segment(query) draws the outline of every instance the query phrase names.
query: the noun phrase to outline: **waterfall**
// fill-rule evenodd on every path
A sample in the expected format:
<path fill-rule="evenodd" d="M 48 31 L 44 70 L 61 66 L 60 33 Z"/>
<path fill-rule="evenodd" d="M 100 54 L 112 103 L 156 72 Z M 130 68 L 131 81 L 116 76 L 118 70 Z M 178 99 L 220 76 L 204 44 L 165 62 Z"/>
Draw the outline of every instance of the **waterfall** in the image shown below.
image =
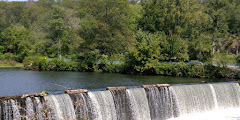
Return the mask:
<path fill-rule="evenodd" d="M 169 87 L 136 88 L 123 90 L 96 91 L 85 93 L 67 94 L 49 95 L 42 97 L 34 97 L 20 98 L 12 97 L 8 99 L 4 99 L 0 100 L 0 120 L 18 120 L 22 119 L 53 120 L 158 120 L 177 119 L 184 120 L 188 119 L 190 120 L 194 119 L 207 120 L 217 119 L 226 120 L 235 120 L 240 119 L 240 88 L 238 83 L 219 83 L 217 84 L 208 84 L 186 85 L 177 85 Z"/>
<path fill-rule="evenodd" d="M 13 116 L 13 119 L 16 120 L 20 120 L 21 118 L 21 117 L 17 103 L 13 100 L 11 98 L 10 102 L 11 101 Z"/>
<path fill-rule="evenodd" d="M 97 91 L 93 92 L 90 92 L 88 93 L 91 99 L 93 104 L 93 108 L 95 109 L 94 112 L 96 114 L 96 118 L 94 119 L 99 120 L 116 120 L 117 118 L 114 102 L 110 91 Z"/>
<path fill-rule="evenodd" d="M 193 120 L 191 119 L 198 120 L 211 120 L 215 119 L 222 120 L 239 120 L 240 118 L 240 113 L 239 115 L 240 107 L 240 96 L 239 85 L 236 83 L 220 83 L 216 84 L 210 84 L 194 85 L 172 86 L 176 93 L 177 98 L 179 105 L 180 111 L 182 115 L 178 118 L 175 119 L 184 120 Z"/>
<path fill-rule="evenodd" d="M 42 105 L 45 105 L 41 103 L 40 98 L 36 97 L 34 97 L 35 101 L 34 103 L 36 104 L 35 107 L 36 105 L 36 110 L 35 115 L 36 113 L 36 119 L 39 120 L 44 120 L 44 106 Z"/>
<path fill-rule="evenodd" d="M 3 109 L 2 107 L 3 111 L 3 118 L 2 116 L 3 120 L 12 120 L 13 119 L 12 114 L 12 109 L 11 105 L 10 100 L 4 100 L 3 103 L 3 107 L 2 105 Z"/>
<path fill-rule="evenodd" d="M 70 96 L 73 102 L 76 118 L 77 120 L 88 119 L 86 120 L 91 120 L 95 119 L 95 115 L 96 116 L 93 111 L 93 107 L 92 107 L 93 105 L 91 100 L 88 94 L 86 93 L 78 93 L 76 94 L 70 94 Z"/>
<path fill-rule="evenodd" d="M 172 86 L 176 94 L 178 103 L 179 105 L 181 115 L 188 114 L 196 113 L 205 112 L 222 109 L 231 108 L 235 108 L 240 107 L 240 96 L 239 85 L 236 83 L 223 83 L 219 84 L 212 84 L 192 85 Z"/>
<path fill-rule="evenodd" d="M 204 84 L 200 85 L 190 85 L 172 86 L 176 94 L 177 99 L 181 115 L 185 114 L 202 112 L 212 110 L 216 107 L 215 106 L 214 99 L 212 91 L 210 87 L 210 84 Z"/>
<path fill-rule="evenodd" d="M 174 92 L 171 87 L 162 87 L 158 88 L 154 87 L 155 88 L 145 88 L 147 95 L 149 106 L 151 117 L 152 120 L 163 120 L 178 116 L 179 112 L 176 99 Z"/>
<path fill-rule="evenodd" d="M 53 114 L 54 112 L 54 117 L 59 120 L 64 120 L 68 119 L 71 120 L 76 119 L 76 116 L 75 115 L 73 103 L 69 95 L 67 94 L 64 94 L 60 95 L 50 95 L 45 97 L 47 98 L 45 98 L 48 102 L 49 106 L 50 105 L 52 112 Z"/>
<path fill-rule="evenodd" d="M 240 107 L 240 89 L 238 84 L 236 83 L 228 83 L 226 84 L 211 84 L 213 87 L 216 93 L 214 94 L 216 94 L 217 104 L 219 109 L 232 108 Z"/>
<path fill-rule="evenodd" d="M 27 98 L 26 99 L 26 114 L 27 112 L 26 116 L 27 114 L 27 119 L 34 119 L 35 118 L 35 114 L 33 106 L 34 107 L 33 103 L 34 104 L 32 101 L 33 100 L 29 97 Z"/>
<path fill-rule="evenodd" d="M 2 104 L 0 100 L 0 118 L 1 120 L 3 115 L 2 114 L 2 106 L 1 108 Z"/>
<path fill-rule="evenodd" d="M 117 116 L 117 120 L 130 120 L 134 119 L 132 117 L 132 112 L 130 108 L 130 103 L 129 103 L 130 101 L 128 96 L 127 95 L 126 90 L 113 90 L 115 91 L 111 91 L 113 98 L 116 109 Z"/>
<path fill-rule="evenodd" d="M 131 108 L 130 106 L 133 115 L 133 119 L 136 120 L 148 120 L 152 119 L 150 117 L 150 113 L 148 103 L 147 96 L 145 91 L 144 88 L 136 88 L 134 89 L 127 89 L 127 93 L 129 96 L 130 100 L 130 104 Z"/>

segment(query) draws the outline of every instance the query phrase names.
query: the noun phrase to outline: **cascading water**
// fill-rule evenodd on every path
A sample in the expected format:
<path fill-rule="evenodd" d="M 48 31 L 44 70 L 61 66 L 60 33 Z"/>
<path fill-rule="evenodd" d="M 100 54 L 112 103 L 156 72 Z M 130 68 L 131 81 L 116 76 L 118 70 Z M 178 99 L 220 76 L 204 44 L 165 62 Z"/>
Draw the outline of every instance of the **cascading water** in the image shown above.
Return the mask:
<path fill-rule="evenodd" d="M 1 108 L 2 104 L 0 100 L 0 119 L 3 119 L 1 118 L 2 116 L 2 109 Z"/>
<path fill-rule="evenodd" d="M 21 118 L 21 117 L 18 106 L 17 107 L 17 103 L 15 103 L 15 101 L 11 99 L 10 102 L 11 100 L 12 109 L 13 115 L 13 119 L 20 120 Z"/>
<path fill-rule="evenodd" d="M 192 113 L 204 112 L 205 111 L 213 110 L 215 107 L 214 99 L 212 91 L 210 87 L 210 84 L 203 84 L 201 85 L 188 85 L 172 86 L 173 90 L 174 89 L 177 99 L 177 100 L 179 107 L 181 116 L 182 115 Z"/>
<path fill-rule="evenodd" d="M 10 100 L 5 100 L 3 101 L 2 102 L 2 112 L 3 114 L 2 119 L 5 120 L 12 120 L 13 118 L 12 109 L 11 105 Z"/>
<path fill-rule="evenodd" d="M 1 100 L 0 103 L 0 119 L 3 120 L 13 120 L 30 119 L 35 119 L 42 120 L 42 119 L 37 117 L 36 109 L 38 109 L 34 107 L 38 104 L 34 102 L 33 102 L 31 98 L 27 97 L 29 98 L 23 99 L 17 99 Z M 38 97 L 35 98 L 39 99 Z"/>
<path fill-rule="evenodd" d="M 235 108 L 240 107 L 240 89 L 238 84 L 236 83 L 230 83 L 226 84 L 209 84 L 212 85 L 215 91 L 216 94 L 217 106 L 218 104 L 217 108 L 221 109 L 230 108 Z"/>
<path fill-rule="evenodd" d="M 86 93 L 77 93 L 75 94 L 70 94 L 69 96 L 71 97 L 73 104 L 75 112 L 76 118 L 78 120 L 82 120 L 83 118 L 83 120 L 87 119 L 88 120 L 92 120 L 96 118 L 96 116 L 93 111 L 93 107 L 92 107 L 93 105 L 91 100 L 88 94 Z"/>
<path fill-rule="evenodd" d="M 193 85 L 173 86 L 174 91 L 176 92 L 177 100 L 179 105 L 180 111 L 182 116 L 175 119 L 186 120 L 195 119 L 202 120 L 200 119 L 209 120 L 215 119 L 228 120 L 236 120 L 240 119 L 240 115 L 238 112 L 240 109 L 240 96 L 239 85 L 236 83 L 223 83 L 219 84 L 213 84 Z"/>
<path fill-rule="evenodd" d="M 129 120 L 133 119 L 132 114 L 132 112 L 130 108 L 129 97 L 127 95 L 126 90 L 113 90 L 115 91 L 111 91 L 113 98 L 114 102 L 117 115 L 117 120 Z"/>
<path fill-rule="evenodd" d="M 133 113 L 132 112 L 133 118 L 135 120 L 151 120 L 149 108 L 148 103 L 147 96 L 145 91 L 144 88 L 137 88 L 133 89 L 127 89 L 127 93 L 130 99 L 130 106 L 131 110 Z"/>
<path fill-rule="evenodd" d="M 34 97 L 35 101 L 34 104 L 35 102 L 36 109 L 36 113 L 35 111 L 36 117 L 36 119 L 39 120 L 44 120 L 44 107 L 45 109 L 44 102 L 42 105 L 40 98 L 36 97 Z"/>
<path fill-rule="evenodd" d="M 26 98 L 26 113 L 27 117 L 26 115 L 27 118 L 25 119 L 34 119 L 35 117 L 34 107 L 33 109 L 34 105 L 34 103 L 33 103 L 31 98 L 27 97 L 29 98 Z"/>
<path fill-rule="evenodd" d="M 179 112 L 174 92 L 171 87 L 162 87 L 158 88 L 155 87 L 151 88 L 145 88 L 147 95 L 151 117 L 152 120 L 163 120 L 178 116 Z"/>
<path fill-rule="evenodd" d="M 93 120 L 155 120 L 178 119 L 182 120 L 189 119 L 189 120 L 196 119 L 210 119 L 208 120 L 217 119 L 227 120 L 229 119 L 233 120 L 240 119 L 240 96 L 240 86 L 236 83 L 223 83 L 219 84 L 211 84 L 189 85 L 181 85 L 168 87 L 138 88 L 123 90 L 97 91 L 85 93 L 50 95 L 43 97 L 32 97 L 13 99 L 6 99 L 0 100 L 0 120 L 15 120 L 26 119 L 49 120 L 80 120 L 84 119 Z"/>
<path fill-rule="evenodd" d="M 97 91 L 93 92 L 90 92 L 88 93 L 91 99 L 93 104 L 94 112 L 96 114 L 96 118 L 94 119 L 99 120 L 116 120 L 117 118 L 114 102 L 110 91 Z"/>
<path fill-rule="evenodd" d="M 174 90 L 176 93 L 177 98 L 181 114 L 185 114 L 194 113 L 204 112 L 208 111 L 222 108 L 226 108 L 239 107 L 240 98 L 239 85 L 236 83 L 226 83 L 224 84 L 212 84 L 192 85 L 176 86 L 172 86 Z"/>
<path fill-rule="evenodd" d="M 67 94 L 64 94 L 60 95 L 50 95 L 45 97 L 47 98 L 45 98 L 48 102 L 48 103 L 51 107 L 52 113 L 54 117 L 52 118 L 55 118 L 59 120 L 69 120 L 76 119 L 76 116 L 75 115 L 73 103 L 69 95 Z"/>

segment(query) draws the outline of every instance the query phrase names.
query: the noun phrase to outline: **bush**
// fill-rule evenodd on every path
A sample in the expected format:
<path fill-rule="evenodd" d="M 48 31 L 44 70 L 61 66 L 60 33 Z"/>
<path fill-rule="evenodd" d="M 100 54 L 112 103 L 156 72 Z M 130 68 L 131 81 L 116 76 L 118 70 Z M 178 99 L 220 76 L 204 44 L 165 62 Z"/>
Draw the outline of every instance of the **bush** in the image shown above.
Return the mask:
<path fill-rule="evenodd" d="M 221 68 L 218 72 L 217 77 L 222 78 L 234 78 L 235 74 L 233 71 L 227 68 Z"/>
<path fill-rule="evenodd" d="M 235 75 L 235 76 L 238 80 L 240 77 L 240 71 L 237 71 Z"/>
<path fill-rule="evenodd" d="M 67 67 L 67 63 L 62 60 L 55 59 L 51 60 L 56 64 L 56 71 L 65 71 Z"/>
<path fill-rule="evenodd" d="M 47 70 L 56 71 L 57 66 L 56 65 L 55 61 L 52 61 L 52 60 L 48 62 L 48 65 Z"/>
<path fill-rule="evenodd" d="M 197 77 L 201 78 L 205 77 L 204 74 L 205 76 L 205 71 L 204 66 L 198 65 L 194 65 L 191 70 L 192 71 L 190 75 L 192 77 Z"/>
<path fill-rule="evenodd" d="M 16 60 L 17 58 L 17 56 L 13 54 L 8 52 L 9 53 L 6 53 L 0 56 L 0 60 Z"/>
<path fill-rule="evenodd" d="M 219 67 L 217 67 L 211 64 L 206 64 L 208 65 L 204 65 L 205 73 L 205 77 L 209 78 L 214 77 L 216 77 L 219 70 Z"/>
<path fill-rule="evenodd" d="M 30 56 L 26 57 L 23 61 L 24 67 L 25 69 L 38 70 L 39 66 L 38 68 L 39 64 L 40 57 L 36 56 Z"/>
<path fill-rule="evenodd" d="M 48 65 L 49 67 L 48 62 L 46 59 L 42 59 L 44 60 L 39 60 L 38 63 L 38 70 L 48 70 Z"/>
<path fill-rule="evenodd" d="M 68 62 L 66 67 L 66 71 L 78 71 L 78 63 L 76 62 Z"/>
<path fill-rule="evenodd" d="M 120 64 L 106 64 L 102 69 L 103 72 L 114 73 L 123 73 L 124 69 L 124 65 Z"/>

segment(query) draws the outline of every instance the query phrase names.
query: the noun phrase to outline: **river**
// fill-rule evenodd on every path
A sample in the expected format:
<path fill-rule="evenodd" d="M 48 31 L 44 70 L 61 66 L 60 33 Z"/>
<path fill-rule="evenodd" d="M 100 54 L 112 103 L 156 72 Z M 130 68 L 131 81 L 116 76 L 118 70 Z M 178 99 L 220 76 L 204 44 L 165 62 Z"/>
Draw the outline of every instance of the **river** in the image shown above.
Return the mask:
<path fill-rule="evenodd" d="M 201 83 L 201 81 L 212 82 L 220 82 L 235 81 L 232 79 L 205 79 L 195 78 L 181 77 L 159 76 L 152 76 L 134 75 L 114 74 L 108 73 L 86 72 L 67 72 L 45 71 L 30 71 L 19 69 L 0 69 L 0 96 L 19 95 L 19 94 L 32 93 L 40 92 L 45 90 L 51 93 L 58 93 L 63 92 L 66 88 L 75 89 L 80 89 L 99 90 L 103 90 L 107 87 L 121 86 L 134 87 L 138 87 L 142 85 L 153 84 L 165 83 L 172 84 L 184 84 Z"/>

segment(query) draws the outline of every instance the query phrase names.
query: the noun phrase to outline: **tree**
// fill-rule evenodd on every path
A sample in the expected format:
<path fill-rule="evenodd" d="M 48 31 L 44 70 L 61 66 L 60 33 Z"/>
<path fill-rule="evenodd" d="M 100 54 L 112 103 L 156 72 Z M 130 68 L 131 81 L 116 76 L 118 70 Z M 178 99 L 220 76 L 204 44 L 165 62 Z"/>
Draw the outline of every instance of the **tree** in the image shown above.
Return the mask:
<path fill-rule="evenodd" d="M 129 4 L 127 0 L 96 0 L 92 1 L 86 0 L 84 0 L 80 2 L 82 9 L 79 10 L 82 20 L 81 24 L 80 22 L 80 27 L 84 29 L 80 29 L 80 35 L 84 38 L 85 42 L 83 45 L 83 48 L 86 48 L 91 51 L 97 48 L 100 52 L 100 54 L 105 54 L 109 56 L 116 54 L 120 54 L 125 52 L 126 50 L 126 46 L 131 45 L 134 40 L 132 37 L 131 33 L 132 33 L 128 26 L 129 21 L 127 17 L 129 9 Z"/>
<path fill-rule="evenodd" d="M 227 68 L 227 64 L 235 63 L 236 59 L 235 55 L 224 53 L 217 52 L 216 54 L 215 52 L 215 58 L 217 65 L 223 67 L 223 68 Z"/>
<path fill-rule="evenodd" d="M 15 25 L 17 26 L 11 25 L 1 33 L 1 36 L 0 41 L 1 45 L 5 47 L 3 53 L 12 53 L 16 55 L 19 55 L 19 57 L 18 61 L 22 61 L 24 58 L 24 57 L 28 55 L 31 49 L 31 46 L 32 40 L 30 36 L 30 33 L 24 26 L 20 25 Z"/>
<path fill-rule="evenodd" d="M 61 40 L 67 33 L 66 28 L 67 30 L 67 25 L 65 24 L 63 19 L 64 19 L 66 12 L 65 14 L 65 10 L 64 8 L 57 5 L 53 5 L 52 8 L 53 8 L 51 12 L 51 17 L 53 18 L 49 21 L 48 26 L 49 29 L 51 33 L 49 37 L 53 40 L 55 44 L 58 44 L 54 47 L 57 48 L 58 52 L 59 59 L 61 60 L 61 54 L 62 50 L 61 52 L 62 45 Z"/>
<path fill-rule="evenodd" d="M 227 14 L 226 10 L 229 4 L 230 3 L 226 0 L 207 0 L 204 4 L 206 7 L 206 11 L 205 11 L 210 17 L 211 24 L 208 25 L 208 30 L 209 32 L 212 36 L 212 52 L 214 53 L 216 48 L 216 44 L 219 40 L 218 38 L 222 37 L 222 36 L 226 35 L 228 28 L 227 23 L 228 17 L 227 19 Z M 218 47 L 217 49 L 219 49 Z"/>
<path fill-rule="evenodd" d="M 130 68 L 134 68 L 137 71 L 141 73 L 142 73 L 152 67 L 161 60 L 164 60 L 165 58 L 164 54 L 162 54 L 163 50 L 165 50 L 161 47 L 165 46 L 166 41 L 165 36 L 163 33 L 154 34 L 140 30 L 134 35 L 137 41 L 134 45 L 135 46 L 130 48 L 128 53 L 126 56 L 126 62 L 125 62 Z"/>
<path fill-rule="evenodd" d="M 229 9 L 227 11 L 229 14 L 228 24 L 229 32 L 234 35 L 232 35 L 234 38 L 233 37 L 234 41 L 232 45 L 232 47 L 236 49 L 236 52 L 234 53 L 238 54 L 239 50 L 239 46 L 240 32 L 240 2 L 234 1 L 229 5 Z"/>

